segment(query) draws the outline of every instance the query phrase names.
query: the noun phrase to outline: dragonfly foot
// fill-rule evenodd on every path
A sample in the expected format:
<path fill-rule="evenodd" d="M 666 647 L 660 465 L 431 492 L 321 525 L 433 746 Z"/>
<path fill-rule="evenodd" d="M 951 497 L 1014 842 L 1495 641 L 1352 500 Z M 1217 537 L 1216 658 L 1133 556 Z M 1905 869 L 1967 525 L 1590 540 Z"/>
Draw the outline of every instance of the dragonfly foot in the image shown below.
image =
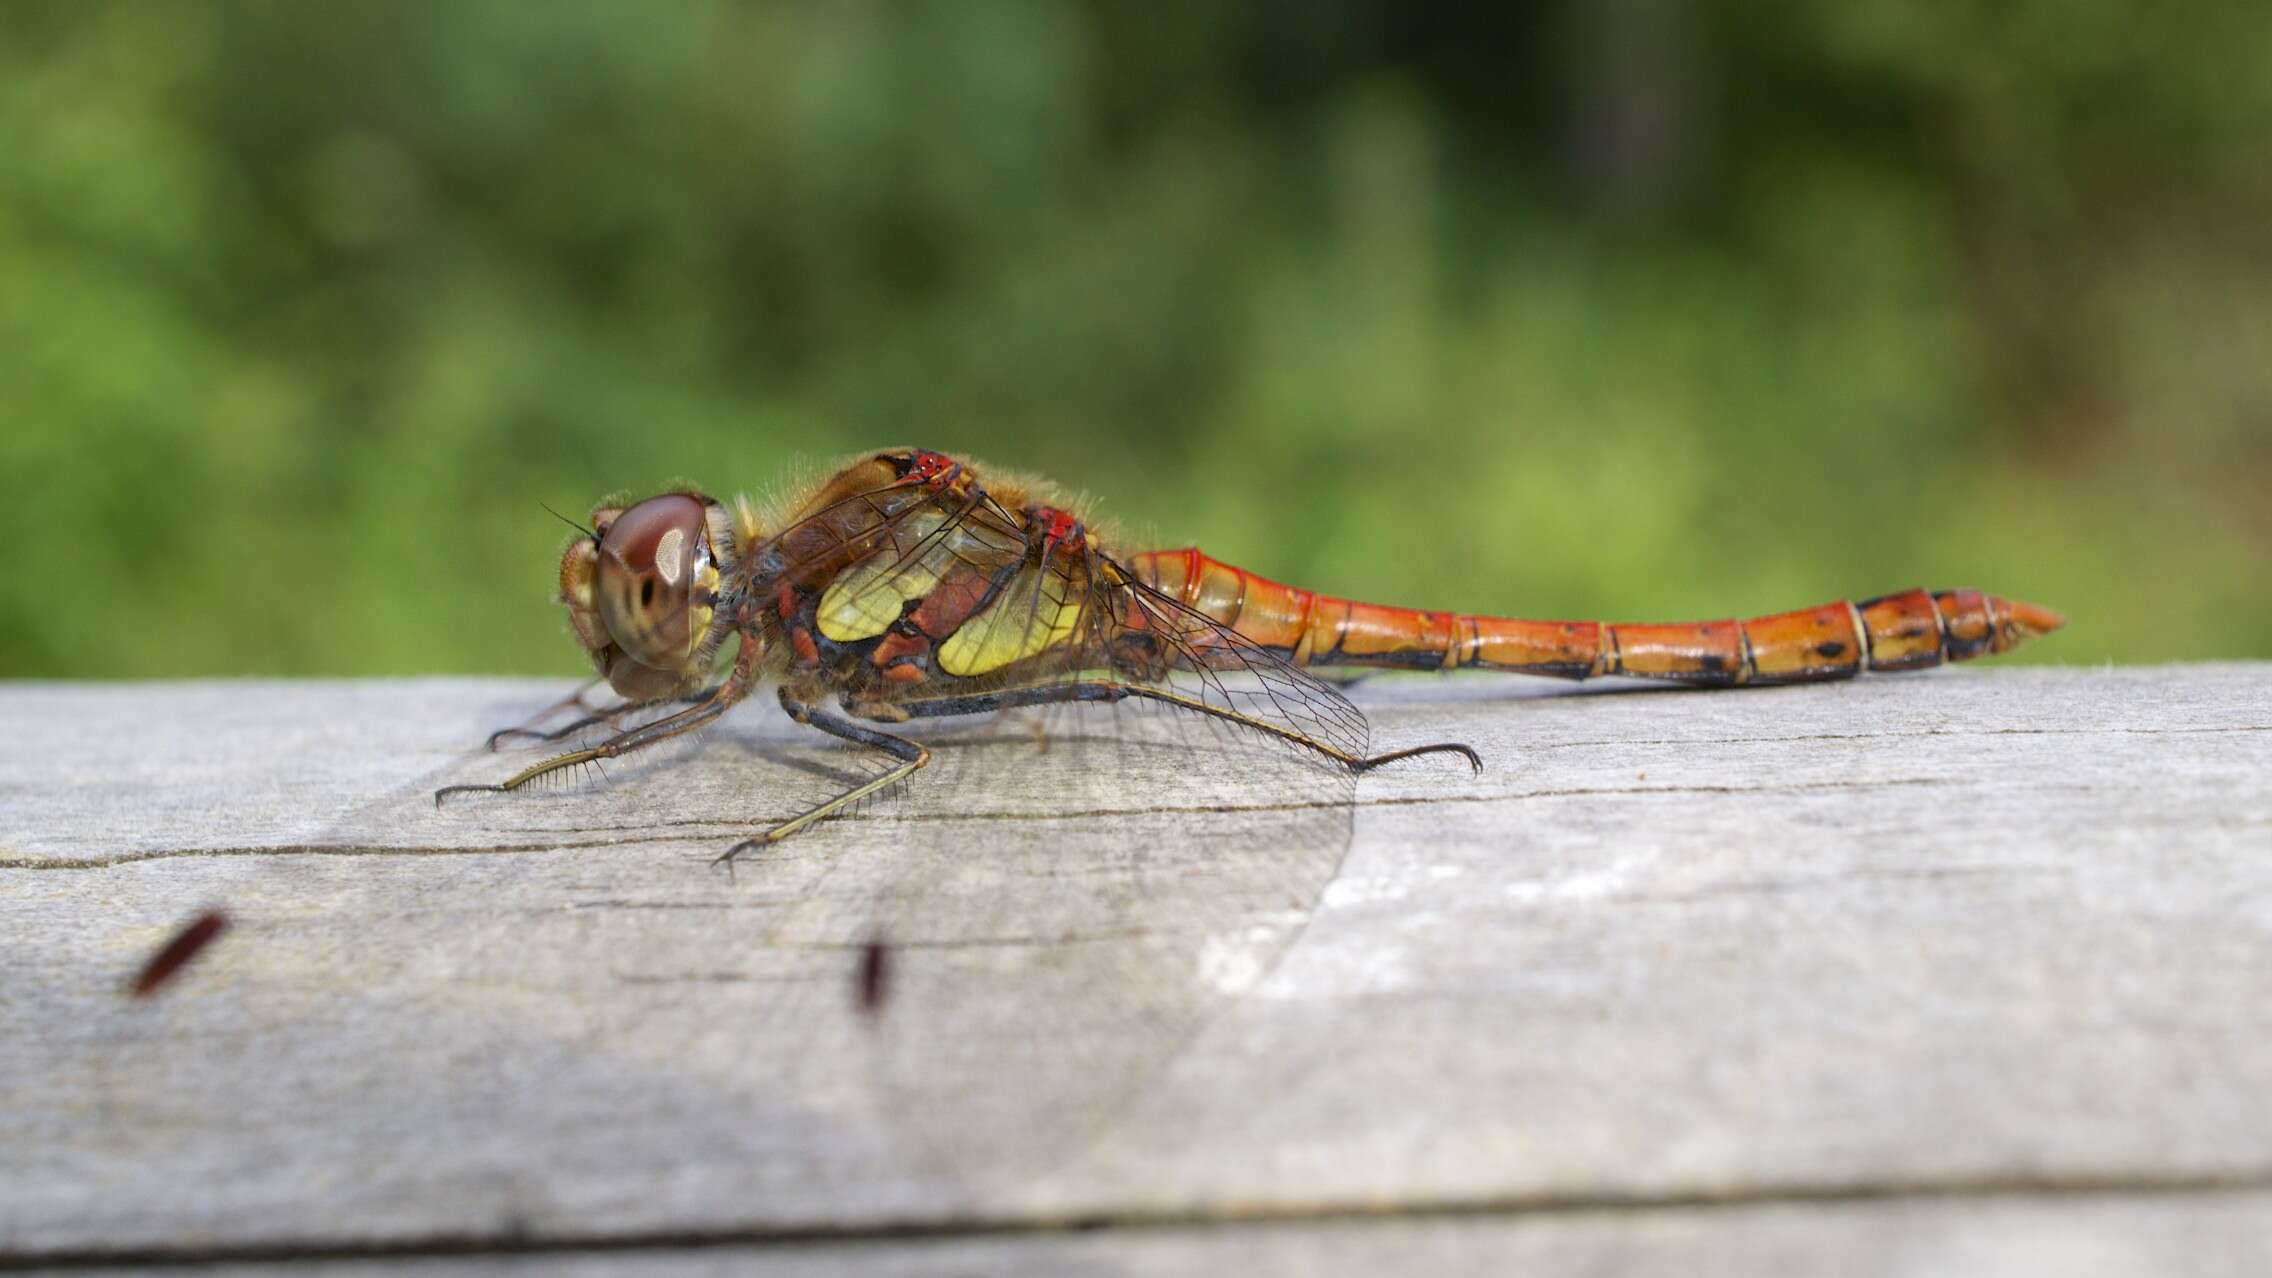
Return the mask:
<path fill-rule="evenodd" d="M 483 792 L 504 793 L 508 791 L 508 786 L 497 784 L 459 784 L 439 788 L 432 794 L 436 808 L 441 808 L 445 797 L 453 794 Z"/>
<path fill-rule="evenodd" d="M 732 866 L 741 854 L 765 845 L 765 839 L 746 839 L 734 845 L 712 860 L 711 865 L 716 866 L 724 865 L 731 872 Z"/>
<path fill-rule="evenodd" d="M 1391 762 L 1437 753 L 1454 753 L 1464 756 L 1476 775 L 1484 770 L 1479 755 L 1472 747 L 1461 743 L 1448 742 L 1422 745 L 1376 755 L 1355 761 L 1352 766 L 1355 771 L 1362 773 Z"/>

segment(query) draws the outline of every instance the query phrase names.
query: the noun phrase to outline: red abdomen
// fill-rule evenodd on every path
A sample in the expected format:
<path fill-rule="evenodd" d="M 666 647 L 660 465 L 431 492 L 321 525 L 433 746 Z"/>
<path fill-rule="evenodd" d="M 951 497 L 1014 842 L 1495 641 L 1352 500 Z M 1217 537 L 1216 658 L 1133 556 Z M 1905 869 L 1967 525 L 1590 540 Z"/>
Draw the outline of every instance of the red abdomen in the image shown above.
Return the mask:
<path fill-rule="evenodd" d="M 1390 607 L 1309 592 L 1264 578 L 1189 549 L 1140 553 L 1128 565 L 1143 581 L 1298 665 L 1327 667 L 1482 668 L 1578 679 L 1605 674 L 1623 674 L 1709 685 L 1800 682 L 1850 677 L 1864 670 L 1907 671 L 2002 651 L 2065 623 L 2056 612 L 1970 590 L 1908 591 L 1856 604 L 1844 601 L 1752 619 L 1666 624 L 1537 621 Z"/>

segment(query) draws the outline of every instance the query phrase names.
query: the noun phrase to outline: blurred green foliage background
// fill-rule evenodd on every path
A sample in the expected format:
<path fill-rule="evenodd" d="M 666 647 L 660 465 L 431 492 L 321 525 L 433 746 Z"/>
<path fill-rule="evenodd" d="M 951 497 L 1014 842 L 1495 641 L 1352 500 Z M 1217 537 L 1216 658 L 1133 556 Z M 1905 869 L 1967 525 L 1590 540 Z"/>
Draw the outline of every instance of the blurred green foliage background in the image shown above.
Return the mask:
<path fill-rule="evenodd" d="M 2272 5 L 2030 0 L 1932 5 L 1621 0 L 1468 10 L 1396 3 L 677 3 L 14 3 L 0 9 L 0 456 L 11 563 L 0 599 L 0 674 L 60 676 L 580 669 L 550 594 L 562 510 L 683 476 L 719 492 L 762 487 L 798 460 L 912 442 L 1057 476 L 1123 522 L 1301 584 L 1390 602 L 1479 611 L 1658 619 L 1759 612 L 1918 585 L 1979 587 L 2064 608 L 2075 624 L 2030 654 L 2062 663 L 2272 654 Z"/>

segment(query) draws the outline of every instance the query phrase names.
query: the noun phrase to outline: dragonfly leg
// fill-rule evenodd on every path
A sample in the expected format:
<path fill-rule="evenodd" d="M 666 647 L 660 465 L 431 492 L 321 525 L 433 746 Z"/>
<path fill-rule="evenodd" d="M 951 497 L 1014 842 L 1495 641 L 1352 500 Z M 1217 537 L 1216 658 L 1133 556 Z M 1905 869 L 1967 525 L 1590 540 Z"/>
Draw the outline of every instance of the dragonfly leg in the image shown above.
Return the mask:
<path fill-rule="evenodd" d="M 899 763 L 883 773 L 729 848 L 714 863 L 729 864 L 744 852 L 777 843 L 800 830 L 906 778 L 929 763 L 932 753 L 919 743 L 842 719 L 799 701 L 784 687 L 778 694 L 783 710 L 799 723 L 809 725 L 844 740 L 876 748 L 893 756 Z"/>
<path fill-rule="evenodd" d="M 1391 762 L 1438 753 L 1458 754 L 1464 757 L 1475 773 L 1479 774 L 1484 770 L 1479 755 L 1471 746 L 1457 742 L 1439 742 L 1410 747 L 1349 761 L 1353 770 L 1361 773 Z"/>
<path fill-rule="evenodd" d="M 591 713 L 550 731 L 540 730 L 533 726 L 569 704 L 582 705 L 581 694 L 592 685 L 587 683 L 575 697 L 549 708 L 524 725 L 499 730 L 488 738 L 488 749 L 495 753 L 501 741 L 511 737 L 526 737 L 539 742 L 559 741 L 587 728 L 611 722 L 632 711 L 660 703 L 648 701 L 629 701 Z M 696 705 L 718 694 L 719 686 L 675 700 L 681 704 Z"/>
<path fill-rule="evenodd" d="M 1100 682 L 1084 682 L 1010 690 L 987 694 L 894 702 L 912 718 L 945 717 L 993 712 L 1029 706 L 1070 702 L 1116 702 L 1141 692 L 1126 685 Z"/>
<path fill-rule="evenodd" d="M 1432 743 L 1369 756 L 1351 754 L 1315 738 L 1267 720 L 1243 714 L 1231 708 L 1210 703 L 1201 698 L 1165 689 L 1133 685 L 1105 685 L 1121 689 L 1121 695 L 1138 697 L 1180 707 L 1250 727 L 1328 757 L 1348 767 L 1353 772 L 1362 773 L 1391 762 L 1437 753 L 1452 753 L 1462 755 L 1477 774 L 1482 771 L 1480 757 L 1471 746 L 1454 742 Z"/>
<path fill-rule="evenodd" d="M 436 790 L 433 797 L 438 807 L 447 795 L 459 793 L 512 791 L 544 775 L 588 762 L 612 758 L 699 727 L 717 718 L 740 699 L 746 686 L 737 680 L 729 680 L 701 703 L 645 725 L 624 731 L 592 747 L 562 754 L 530 766 L 501 783 L 451 785 Z"/>
<path fill-rule="evenodd" d="M 572 707 L 587 710 L 594 709 L 584 699 L 585 695 L 604 682 L 604 676 L 593 676 L 577 686 L 569 695 L 543 708 L 521 725 L 499 730 L 488 738 L 488 748 L 494 752 L 499 740 L 510 735 L 540 736 L 537 726 L 562 711 Z"/>
<path fill-rule="evenodd" d="M 1015 690 L 1000 693 L 896 703 L 911 717 L 934 717 L 978 713 L 1047 703 L 1078 702 L 1115 702 L 1131 697 L 1153 700 L 1251 726 L 1334 759 L 1360 773 L 1392 762 L 1437 753 L 1461 754 L 1479 774 L 1483 766 L 1473 748 L 1461 743 L 1432 743 L 1369 756 L 1350 755 L 1314 739 L 1201 700 L 1158 689 L 1107 682 L 1086 682 Z"/>

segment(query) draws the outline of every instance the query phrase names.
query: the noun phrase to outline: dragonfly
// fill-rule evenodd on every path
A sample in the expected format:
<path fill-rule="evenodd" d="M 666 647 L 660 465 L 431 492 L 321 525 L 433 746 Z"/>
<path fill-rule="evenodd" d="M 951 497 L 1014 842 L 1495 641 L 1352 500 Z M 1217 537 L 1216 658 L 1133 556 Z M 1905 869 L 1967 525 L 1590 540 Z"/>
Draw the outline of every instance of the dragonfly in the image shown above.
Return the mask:
<path fill-rule="evenodd" d="M 228 910 L 203 912 L 129 979 L 134 994 L 194 985 L 224 929 L 259 953 L 223 973 L 255 1003 L 367 979 L 357 938 L 419 962 L 388 969 L 390 999 L 496 997 L 516 1018 L 483 1018 L 480 1058 L 496 1078 L 557 1067 L 556 1044 L 611 1036 L 630 1007 L 700 1066 L 652 1062 L 681 1097 L 691 1089 L 770 1114 L 810 1106 L 892 1156 L 878 1177 L 947 1178 L 975 1202 L 1040 1184 L 1115 1132 L 1141 1137 L 1155 1084 L 1296 951 L 1353 844 L 1356 778 L 1400 759 L 1483 765 L 1472 747 L 1448 740 L 1381 750 L 1341 679 L 1371 670 L 1499 670 L 1576 679 L 1623 674 L 1707 686 L 1805 682 L 1982 657 L 2059 626 L 2056 613 L 1971 591 L 1915 591 L 1749 620 L 1664 625 L 1522 620 L 1380 606 L 1285 585 L 1191 549 L 1128 549 L 1049 484 L 927 449 L 868 452 L 765 506 L 679 489 L 595 510 L 561 554 L 557 596 L 596 676 L 573 696 L 487 744 L 534 737 L 554 752 L 491 784 L 496 755 L 478 750 L 338 817 L 264 881 L 247 874 Z M 920 776 L 932 787 L 920 809 L 835 825 L 825 856 L 753 856 Z M 419 865 L 415 909 L 360 859 L 310 854 L 333 848 L 398 855 L 441 849 L 468 855 Z M 704 736 L 698 769 L 668 748 L 770 687 L 786 719 Z M 626 755 L 639 758 L 595 786 L 464 813 L 450 796 L 544 788 Z M 685 842 L 742 871 L 722 884 L 651 875 L 652 856 Z M 623 1120 L 623 1092 L 583 1093 L 585 1104 L 617 1106 L 617 1132 L 678 1129 Z M 1000 729 L 1016 715 L 1046 719 L 1047 741 Z M 561 849 L 575 849 L 574 869 L 530 874 Z M 700 1012 L 677 1012 L 682 988 L 701 989 Z M 1148 785 L 1173 786 L 1173 818 Z M 561 1105 L 591 1085 L 569 1075 Z M 602 683 L 620 700 L 587 704 Z M 737 1175 L 741 1155 L 709 1167 Z"/>
<path fill-rule="evenodd" d="M 1709 688 L 1799 683 L 1920 669 L 2006 651 L 2065 624 L 2058 612 L 1969 589 L 1908 591 L 1748 619 L 1666 624 L 1527 620 L 1371 604 L 1283 584 L 1191 548 L 1124 551 L 1048 483 L 923 448 L 893 448 L 861 455 L 769 511 L 683 489 L 596 510 L 561 557 L 558 592 L 576 637 L 620 702 L 549 731 L 518 727 L 495 734 L 555 740 L 610 726 L 637 710 L 676 702 L 681 708 L 532 764 L 499 783 L 448 785 L 434 795 L 515 791 L 550 775 L 619 757 L 702 727 L 768 684 L 789 719 L 888 757 L 889 766 L 727 848 L 722 861 L 774 844 L 908 780 L 932 762 L 932 750 L 896 730 L 909 722 L 1076 703 L 1150 702 L 1307 755 L 1353 776 L 1394 761 L 1448 754 L 1482 769 L 1470 745 L 1443 741 L 1372 753 L 1367 719 L 1328 674 L 1373 669 L 1500 671 L 1574 679 L 1621 674 Z"/>

